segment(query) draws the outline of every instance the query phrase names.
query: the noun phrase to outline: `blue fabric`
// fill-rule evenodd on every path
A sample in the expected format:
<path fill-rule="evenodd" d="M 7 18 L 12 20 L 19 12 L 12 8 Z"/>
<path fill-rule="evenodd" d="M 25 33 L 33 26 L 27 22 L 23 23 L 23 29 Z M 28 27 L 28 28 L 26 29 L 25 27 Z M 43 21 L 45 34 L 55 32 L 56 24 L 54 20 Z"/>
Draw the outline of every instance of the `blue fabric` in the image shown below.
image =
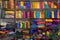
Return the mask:
<path fill-rule="evenodd" d="M 20 29 L 20 22 L 17 23 L 17 28 Z"/>
<path fill-rule="evenodd" d="M 39 18 L 40 16 L 40 12 L 38 11 L 36 11 L 36 18 Z"/>
<path fill-rule="evenodd" d="M 57 10 L 54 10 L 54 18 L 57 18 Z"/>
<path fill-rule="evenodd" d="M 51 13 L 52 12 L 48 11 L 48 18 L 51 18 Z"/>

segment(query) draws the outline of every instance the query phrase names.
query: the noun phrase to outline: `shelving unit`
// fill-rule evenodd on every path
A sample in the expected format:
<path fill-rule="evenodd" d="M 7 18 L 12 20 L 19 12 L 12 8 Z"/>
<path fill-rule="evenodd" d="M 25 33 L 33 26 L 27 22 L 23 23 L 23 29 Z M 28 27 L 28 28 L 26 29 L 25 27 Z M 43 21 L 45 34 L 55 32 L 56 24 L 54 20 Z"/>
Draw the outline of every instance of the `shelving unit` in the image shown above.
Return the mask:
<path fill-rule="evenodd" d="M 11 23 L 11 25 L 13 24 L 15 26 L 13 27 L 16 30 L 14 31 L 15 33 L 14 32 L 15 40 L 18 40 L 20 36 L 19 35 L 22 35 L 23 37 L 21 37 L 22 38 L 22 40 L 26 38 L 27 39 L 29 40 L 29 39 L 32 39 L 33 36 L 35 36 L 37 34 L 38 37 L 37 38 L 41 35 L 45 35 L 43 36 L 42 39 L 43 37 L 48 37 L 48 40 L 49 40 L 49 37 L 48 37 L 47 31 L 49 31 L 50 29 L 52 29 L 52 32 L 55 32 L 53 30 L 55 26 L 57 26 L 58 25 L 58 29 L 60 29 L 59 25 L 60 26 L 60 5 L 59 5 L 60 3 L 59 3 L 59 0 L 54 0 L 52 1 L 52 0 L 1 0 L 2 1 L 2 3 L 0 2 L 0 3 L 3 4 L 1 5 L 2 7 L 0 7 L 0 26 L 3 22 L 6 22 L 6 24 Z M 30 36 L 23 34 L 24 32 L 22 30 L 26 30 L 30 32 L 28 33 Z M 17 30 L 20 34 L 16 34 Z M 31 33 L 31 31 L 36 31 L 34 33 Z M 54 27 L 48 27 L 52 25 L 52 26 L 54 26 Z M 58 22 L 55 21 L 58 19 Z M 36 39 L 36 40 L 40 40 L 40 39 Z M 43 5 L 42 7 L 40 6 Z M 33 2 L 35 2 L 35 4 Z M 48 2 L 50 3 L 48 4 Z M 44 15 L 43 17 L 42 15 Z M 35 26 L 37 27 L 35 28 Z M 25 27 L 24 29 L 23 27 Z M 41 27 L 43 27 L 43 29 Z M 35 35 L 34 33 L 36 33 Z M 53 33 L 51 35 L 53 35 Z M 52 38 L 53 40 L 55 40 Z M 39 6 L 39 9 L 38 6 Z M 51 25 L 48 25 L 51 24 Z M 4 25 L 7 26 L 7 25 Z M 31 28 L 34 27 L 34 28 Z M 55 29 L 56 30 L 57 28 Z M 40 2 L 38 3 L 38 2 Z M 31 4 L 29 5 L 29 4 Z M 49 4 L 51 4 L 49 5 Z M 21 5 L 23 5 L 21 6 Z M 42 8 L 42 7 L 44 7 Z M 12 12 L 12 11 L 14 11 Z M 5 15 L 5 14 L 7 14 Z M 16 17 L 17 16 L 17 18 Z M 32 16 L 34 16 L 32 17 Z M 46 20 L 46 19 L 48 19 Z M 39 23 L 39 22 L 41 22 Z M 34 26 L 34 25 L 36 25 Z M 27 33 L 25 32 L 25 33 Z M 32 36 L 30 37 L 30 36 Z M 43 2 L 43 3 L 42 2 Z M 37 3 L 37 4 L 36 3 Z M 39 4 L 39 5 L 38 4 Z M 53 4 L 53 5 L 52 4 Z M 41 7 L 41 8 L 40 7 Z M 11 17 L 12 16 L 12 17 Z M 50 20 L 50 21 L 49 21 Z M 44 22 L 44 23 L 43 23 Z M 55 22 L 55 23 L 54 23 Z M 58 23 L 58 24 L 57 24 Z M 18 26 L 18 27 L 17 27 Z M 43 27 L 44 26 L 44 27 Z M 53 28 L 53 29 L 52 29 Z M 43 31 L 42 30 L 43 30 Z M 59 30 L 58 31 L 59 31 Z M 42 32 L 41 31 L 42 31 Z M 18 36 L 17 35 L 18 35 Z M 13 37 L 14 38 L 14 37 Z M 35 37 L 34 37 L 35 38 Z M 47 39 L 46 39 L 47 40 Z"/>

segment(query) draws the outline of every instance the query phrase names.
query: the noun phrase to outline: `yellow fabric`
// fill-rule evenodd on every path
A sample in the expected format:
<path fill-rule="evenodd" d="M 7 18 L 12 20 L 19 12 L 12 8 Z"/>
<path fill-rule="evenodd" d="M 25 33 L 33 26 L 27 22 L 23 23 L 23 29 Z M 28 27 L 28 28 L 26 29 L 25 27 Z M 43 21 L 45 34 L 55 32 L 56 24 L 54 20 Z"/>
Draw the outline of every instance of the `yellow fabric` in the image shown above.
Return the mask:
<path fill-rule="evenodd" d="M 54 18 L 54 11 L 52 11 L 52 18 Z"/>

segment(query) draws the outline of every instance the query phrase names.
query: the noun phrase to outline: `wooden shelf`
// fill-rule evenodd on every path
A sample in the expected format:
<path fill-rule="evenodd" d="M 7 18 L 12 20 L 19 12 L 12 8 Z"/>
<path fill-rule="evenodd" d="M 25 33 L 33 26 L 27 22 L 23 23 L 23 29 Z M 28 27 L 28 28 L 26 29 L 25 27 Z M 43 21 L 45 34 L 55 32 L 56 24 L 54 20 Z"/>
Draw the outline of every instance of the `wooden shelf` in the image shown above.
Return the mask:
<path fill-rule="evenodd" d="M 46 1 L 51 2 L 53 0 L 17 0 L 15 1 L 20 1 L 29 2 L 27 1 L 34 2 L 42 2 Z M 57 2 L 59 0 L 55 0 L 52 2 Z"/>
<path fill-rule="evenodd" d="M 59 10 L 55 8 L 48 8 L 46 9 L 16 9 L 17 11 L 21 10 L 22 11 L 43 11 L 48 10 L 48 11 L 52 10 L 50 11 L 55 10 Z"/>

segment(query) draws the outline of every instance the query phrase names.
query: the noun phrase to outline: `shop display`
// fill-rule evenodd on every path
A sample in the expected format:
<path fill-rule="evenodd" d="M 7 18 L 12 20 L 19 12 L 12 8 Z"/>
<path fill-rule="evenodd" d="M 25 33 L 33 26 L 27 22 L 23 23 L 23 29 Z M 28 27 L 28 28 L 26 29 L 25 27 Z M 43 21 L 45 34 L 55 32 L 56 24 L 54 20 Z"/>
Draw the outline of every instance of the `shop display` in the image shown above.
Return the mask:
<path fill-rule="evenodd" d="M 58 38 L 60 35 L 60 1 L 58 0 L 0 0 L 0 40 L 60 40 L 60 38 Z"/>

